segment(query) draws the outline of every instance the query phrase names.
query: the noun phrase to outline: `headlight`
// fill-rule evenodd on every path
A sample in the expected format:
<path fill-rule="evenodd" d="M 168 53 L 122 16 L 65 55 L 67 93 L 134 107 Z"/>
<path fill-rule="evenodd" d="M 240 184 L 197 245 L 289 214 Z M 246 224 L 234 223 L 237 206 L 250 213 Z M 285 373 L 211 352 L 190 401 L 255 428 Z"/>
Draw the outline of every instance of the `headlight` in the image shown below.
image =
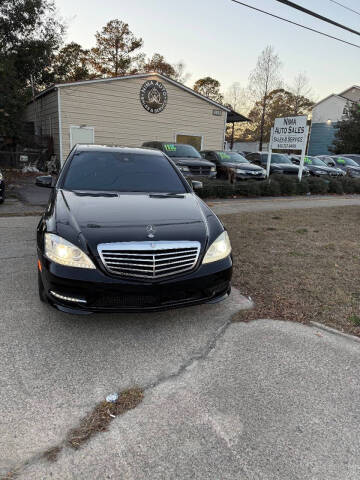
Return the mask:
<path fill-rule="evenodd" d="M 216 167 L 211 167 L 211 172 L 216 172 Z"/>
<path fill-rule="evenodd" d="M 326 171 L 318 170 L 317 171 L 316 169 L 315 174 L 320 175 L 326 174 L 325 175 L 328 173 Z"/>
<path fill-rule="evenodd" d="M 231 246 L 230 242 L 229 237 L 226 231 L 224 231 L 211 245 L 208 249 L 202 262 L 204 264 L 214 262 L 226 258 L 231 252 Z"/>
<path fill-rule="evenodd" d="M 0 181 L 4 180 L 3 179 L 3 175 L 0 171 Z"/>
<path fill-rule="evenodd" d="M 185 172 L 189 172 L 189 170 L 190 172 L 189 167 L 185 166 L 179 166 L 177 167 L 181 170 L 179 171 Z"/>
<path fill-rule="evenodd" d="M 87 255 L 77 247 L 66 240 L 54 234 L 49 233 L 45 233 L 45 256 L 51 260 L 59 264 L 72 267 L 76 267 L 90 269 L 95 269 L 96 267 Z"/>
<path fill-rule="evenodd" d="M 236 173 L 244 174 L 248 173 L 244 170 L 240 169 L 236 169 Z"/>

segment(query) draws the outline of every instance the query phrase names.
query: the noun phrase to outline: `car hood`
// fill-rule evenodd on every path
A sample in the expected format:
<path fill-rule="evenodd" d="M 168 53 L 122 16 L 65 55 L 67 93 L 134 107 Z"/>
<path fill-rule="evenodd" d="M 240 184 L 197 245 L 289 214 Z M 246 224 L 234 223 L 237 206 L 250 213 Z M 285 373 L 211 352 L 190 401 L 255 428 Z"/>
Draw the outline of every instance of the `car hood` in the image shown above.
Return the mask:
<path fill-rule="evenodd" d="M 297 171 L 299 170 L 299 166 L 290 164 L 283 164 L 271 163 L 271 167 L 274 167 L 278 169 L 290 171 Z M 305 169 L 306 169 L 305 165 L 304 168 Z"/>
<path fill-rule="evenodd" d="M 253 164 L 246 164 L 248 163 L 243 164 L 228 162 L 223 162 L 221 165 L 231 168 L 234 168 L 244 170 L 255 171 L 260 171 L 265 170 L 261 167 Z"/>
<path fill-rule="evenodd" d="M 115 194 L 95 194 L 83 192 L 77 193 L 58 189 L 54 203 L 54 216 L 56 233 L 62 237 L 86 250 L 86 246 L 97 256 L 97 244 L 104 243 L 134 241 L 150 241 L 145 226 L 152 225 L 155 229 L 155 235 L 152 241 L 163 240 L 198 240 L 203 246 L 207 241 L 207 221 L 197 197 L 191 193 L 184 194 L 182 198 L 155 198 L 143 193 Z"/>
<path fill-rule="evenodd" d="M 175 164 L 179 165 L 190 166 L 207 166 L 211 167 L 216 165 L 215 164 L 206 160 L 199 158 L 178 157 L 168 157 L 172 160 L 173 160 Z"/>
<path fill-rule="evenodd" d="M 307 165 L 306 165 L 307 168 L 311 170 L 320 170 L 328 172 L 336 172 L 337 170 L 338 169 L 326 166 Z"/>

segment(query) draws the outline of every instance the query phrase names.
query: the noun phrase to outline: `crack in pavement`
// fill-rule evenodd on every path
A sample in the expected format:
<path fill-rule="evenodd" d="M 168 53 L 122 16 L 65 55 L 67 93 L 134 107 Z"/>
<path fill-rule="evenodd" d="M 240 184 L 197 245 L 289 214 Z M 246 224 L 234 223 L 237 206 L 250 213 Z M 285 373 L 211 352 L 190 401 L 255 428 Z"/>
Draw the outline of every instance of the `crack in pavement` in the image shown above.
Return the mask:
<path fill-rule="evenodd" d="M 232 320 L 233 315 L 230 315 L 226 322 L 220 326 L 212 337 L 205 345 L 200 352 L 193 354 L 174 371 L 165 375 L 161 375 L 154 381 L 148 383 L 140 387 L 144 393 L 152 390 L 162 384 L 179 377 L 188 369 L 196 363 L 207 358 L 210 353 L 216 348 L 217 343 L 225 334 L 229 326 L 233 326 L 234 324 Z M 62 451 L 70 450 L 66 437 L 62 442 L 43 451 L 31 457 L 27 460 L 19 464 L 12 469 L 4 476 L 0 478 L 0 480 L 9 480 L 15 478 L 24 471 L 27 467 L 35 464 L 43 460 L 52 461 L 52 460 L 48 458 L 48 452 L 54 449 L 60 449 Z M 254 307 L 253 302 L 247 299 L 247 304 L 240 309 L 250 309 Z"/>

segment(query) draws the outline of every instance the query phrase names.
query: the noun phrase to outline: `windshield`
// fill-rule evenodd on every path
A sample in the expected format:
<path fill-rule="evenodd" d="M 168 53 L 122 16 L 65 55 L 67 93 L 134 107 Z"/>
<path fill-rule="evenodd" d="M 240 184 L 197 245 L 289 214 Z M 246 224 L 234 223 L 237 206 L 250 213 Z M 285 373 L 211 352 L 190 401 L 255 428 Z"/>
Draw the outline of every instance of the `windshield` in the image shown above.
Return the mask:
<path fill-rule="evenodd" d="M 312 157 L 305 157 L 304 160 L 304 164 L 306 165 L 310 165 L 326 167 L 327 166 L 320 158 Z"/>
<path fill-rule="evenodd" d="M 360 155 L 356 154 L 352 155 L 346 155 L 345 159 L 346 158 L 349 158 L 353 160 L 357 163 L 360 162 Z"/>
<path fill-rule="evenodd" d="M 271 163 L 274 164 L 288 164 L 293 165 L 291 161 L 286 155 L 282 154 L 272 154 L 271 157 Z M 265 162 L 263 161 L 267 162 L 268 154 L 262 154 L 262 161 Z"/>
<path fill-rule="evenodd" d="M 353 160 L 349 158 L 341 157 L 332 157 L 335 161 L 337 164 L 342 165 L 353 166 L 358 167 L 358 164 Z"/>
<path fill-rule="evenodd" d="M 225 163 L 229 162 L 234 163 L 245 163 L 249 164 L 250 162 L 240 154 L 236 152 L 218 151 L 217 153 L 219 157 L 220 161 L 220 163 Z"/>
<path fill-rule="evenodd" d="M 163 148 L 165 153 L 170 157 L 179 157 L 198 158 L 202 159 L 202 158 L 200 154 L 193 146 L 184 144 L 163 144 Z"/>
<path fill-rule="evenodd" d="M 120 152 L 113 152 L 93 151 L 91 152 L 81 152 L 73 157 L 64 179 L 63 188 L 67 190 L 81 190 L 123 192 L 186 193 L 186 190 L 178 174 L 163 154 L 155 155 Z"/>

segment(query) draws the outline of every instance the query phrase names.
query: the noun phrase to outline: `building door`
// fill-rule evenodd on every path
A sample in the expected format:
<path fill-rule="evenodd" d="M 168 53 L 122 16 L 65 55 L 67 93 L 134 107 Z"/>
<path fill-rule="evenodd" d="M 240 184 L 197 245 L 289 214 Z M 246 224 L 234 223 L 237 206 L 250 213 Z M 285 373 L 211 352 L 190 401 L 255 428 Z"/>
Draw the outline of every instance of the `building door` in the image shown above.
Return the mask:
<path fill-rule="evenodd" d="M 202 148 L 202 136 L 196 136 L 180 134 L 176 134 L 176 143 L 188 144 L 194 146 L 199 152 Z"/>
<path fill-rule="evenodd" d="M 74 145 L 79 144 L 94 144 L 94 127 L 71 126 L 70 129 L 70 147 L 72 148 Z"/>

